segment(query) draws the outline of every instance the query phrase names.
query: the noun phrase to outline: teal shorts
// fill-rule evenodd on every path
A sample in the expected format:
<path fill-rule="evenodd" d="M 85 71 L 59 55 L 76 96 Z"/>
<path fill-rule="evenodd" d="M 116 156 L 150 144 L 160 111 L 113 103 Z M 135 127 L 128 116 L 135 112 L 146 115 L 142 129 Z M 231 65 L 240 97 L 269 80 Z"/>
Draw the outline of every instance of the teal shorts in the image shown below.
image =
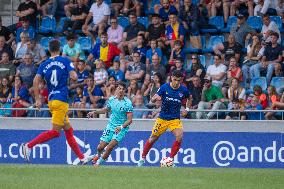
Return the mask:
<path fill-rule="evenodd" d="M 112 127 L 107 126 L 104 130 L 102 135 L 100 139 L 102 141 L 107 142 L 105 143 L 110 143 L 111 140 L 115 140 L 119 143 L 124 138 L 128 132 L 129 128 L 128 127 L 123 129 L 117 134 L 115 133 L 115 129 L 111 128 Z"/>

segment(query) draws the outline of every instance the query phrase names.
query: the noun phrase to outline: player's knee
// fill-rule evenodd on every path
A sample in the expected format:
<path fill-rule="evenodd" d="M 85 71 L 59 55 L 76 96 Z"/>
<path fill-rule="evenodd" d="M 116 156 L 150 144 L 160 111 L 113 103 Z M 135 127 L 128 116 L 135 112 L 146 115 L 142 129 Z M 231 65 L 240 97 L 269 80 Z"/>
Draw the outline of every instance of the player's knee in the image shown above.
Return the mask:
<path fill-rule="evenodd" d="M 59 137 L 60 136 L 60 132 L 56 130 L 51 130 L 50 133 L 55 137 Z"/>

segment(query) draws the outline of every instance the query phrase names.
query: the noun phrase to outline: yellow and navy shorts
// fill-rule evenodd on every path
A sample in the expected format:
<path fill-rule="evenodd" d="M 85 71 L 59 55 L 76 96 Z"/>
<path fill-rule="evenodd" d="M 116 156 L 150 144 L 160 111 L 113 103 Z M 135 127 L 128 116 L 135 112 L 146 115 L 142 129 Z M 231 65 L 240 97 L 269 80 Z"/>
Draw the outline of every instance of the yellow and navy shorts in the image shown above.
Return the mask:
<path fill-rule="evenodd" d="M 49 101 L 48 104 L 52 117 L 52 123 L 60 126 L 64 126 L 66 124 L 64 123 L 69 123 L 69 119 L 67 115 L 68 111 L 68 103 L 63 102 L 58 100 L 51 100 L 53 101 Z"/>
<path fill-rule="evenodd" d="M 165 120 L 160 118 L 157 118 L 157 119 L 152 130 L 152 135 L 155 136 L 159 137 L 161 135 L 168 129 L 171 131 L 175 130 L 176 129 L 183 128 L 182 123 L 180 119 L 169 120 Z"/>

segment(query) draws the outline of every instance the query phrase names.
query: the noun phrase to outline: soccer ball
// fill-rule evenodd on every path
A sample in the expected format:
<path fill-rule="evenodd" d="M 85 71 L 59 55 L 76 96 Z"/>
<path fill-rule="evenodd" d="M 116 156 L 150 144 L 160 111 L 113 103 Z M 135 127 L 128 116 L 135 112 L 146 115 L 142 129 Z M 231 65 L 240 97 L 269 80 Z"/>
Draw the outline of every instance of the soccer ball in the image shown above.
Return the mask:
<path fill-rule="evenodd" d="M 168 157 L 163 157 L 160 162 L 160 166 L 163 167 L 172 167 L 174 162 L 172 158 Z"/>

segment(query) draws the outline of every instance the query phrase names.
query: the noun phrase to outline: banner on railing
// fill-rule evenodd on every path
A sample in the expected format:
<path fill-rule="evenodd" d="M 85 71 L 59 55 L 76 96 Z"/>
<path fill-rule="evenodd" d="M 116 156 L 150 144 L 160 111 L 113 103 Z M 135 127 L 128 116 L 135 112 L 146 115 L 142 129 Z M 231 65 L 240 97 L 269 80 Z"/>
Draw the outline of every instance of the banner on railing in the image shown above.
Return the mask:
<path fill-rule="evenodd" d="M 266 168 L 284 168 L 284 142 L 283 134 L 279 133 L 236 133 L 200 132 L 185 132 L 183 143 L 179 152 L 175 158 L 175 163 L 181 167 L 221 167 Z M 37 164 L 72 164 L 79 161 L 66 143 L 63 131 L 60 137 L 53 140 L 47 143 L 38 145 L 32 149 L 31 162 Z M 126 137 L 113 152 L 105 164 L 108 165 L 117 165 L 134 166 L 139 159 L 145 142 L 151 133 L 147 131 L 130 131 Z M 1 130 L 0 137 L 0 163 L 25 163 L 21 149 L 20 144 L 28 141 L 39 134 L 42 131 L 6 130 Z M 170 149 L 175 138 L 167 131 L 159 140 L 150 151 L 147 157 L 147 166 L 158 166 L 162 157 L 169 156 Z M 101 131 L 75 131 L 76 140 L 85 154 L 88 155 L 95 153 L 96 146 L 98 145 Z"/>

